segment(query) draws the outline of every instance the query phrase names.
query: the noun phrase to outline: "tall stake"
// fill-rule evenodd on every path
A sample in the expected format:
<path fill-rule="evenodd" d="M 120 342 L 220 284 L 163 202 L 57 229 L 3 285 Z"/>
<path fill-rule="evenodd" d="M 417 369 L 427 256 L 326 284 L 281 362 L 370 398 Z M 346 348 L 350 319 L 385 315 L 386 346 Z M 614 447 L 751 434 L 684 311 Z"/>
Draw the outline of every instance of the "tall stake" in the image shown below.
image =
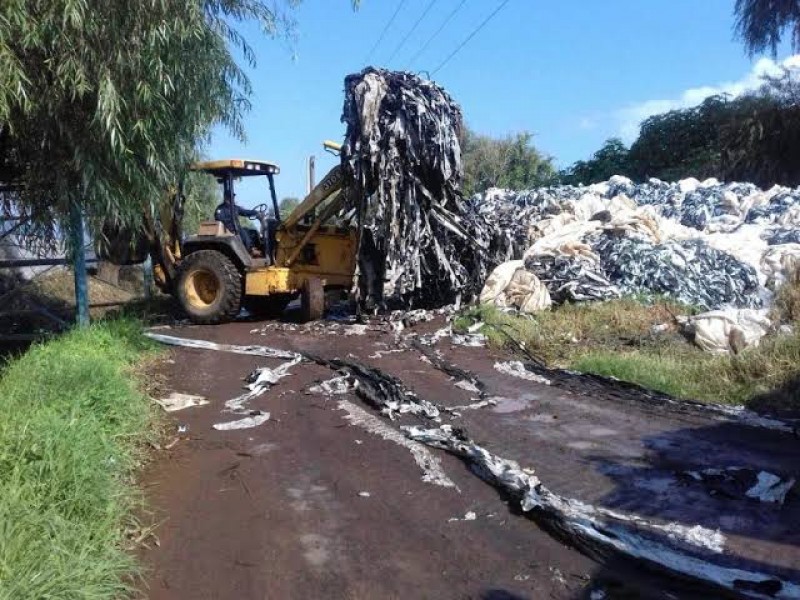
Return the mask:
<path fill-rule="evenodd" d="M 83 218 L 80 207 L 77 202 L 73 202 L 70 211 L 70 230 L 73 268 L 75 283 L 76 317 L 76 322 L 79 327 L 85 327 L 89 325 L 89 310 L 88 285 L 84 245 L 84 227 Z"/>

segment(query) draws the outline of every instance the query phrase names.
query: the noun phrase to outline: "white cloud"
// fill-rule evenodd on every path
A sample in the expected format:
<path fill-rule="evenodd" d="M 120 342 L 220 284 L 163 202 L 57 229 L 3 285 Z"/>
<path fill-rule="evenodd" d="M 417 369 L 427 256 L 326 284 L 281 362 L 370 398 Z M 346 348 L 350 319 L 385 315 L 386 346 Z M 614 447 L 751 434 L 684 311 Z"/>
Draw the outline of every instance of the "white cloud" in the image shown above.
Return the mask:
<path fill-rule="evenodd" d="M 697 105 L 710 96 L 722 94 L 727 94 L 733 97 L 739 96 L 748 91 L 758 88 L 762 83 L 762 78 L 766 75 L 780 75 L 782 66 L 793 69 L 800 69 L 800 55 L 792 55 L 779 63 L 767 58 L 763 58 L 756 62 L 750 71 L 739 80 L 687 89 L 675 98 L 650 100 L 634 104 L 619 110 L 615 114 L 615 118 L 618 122 L 618 135 L 627 143 L 633 142 L 638 135 L 641 122 L 651 116 L 672 110 L 692 107 Z"/>

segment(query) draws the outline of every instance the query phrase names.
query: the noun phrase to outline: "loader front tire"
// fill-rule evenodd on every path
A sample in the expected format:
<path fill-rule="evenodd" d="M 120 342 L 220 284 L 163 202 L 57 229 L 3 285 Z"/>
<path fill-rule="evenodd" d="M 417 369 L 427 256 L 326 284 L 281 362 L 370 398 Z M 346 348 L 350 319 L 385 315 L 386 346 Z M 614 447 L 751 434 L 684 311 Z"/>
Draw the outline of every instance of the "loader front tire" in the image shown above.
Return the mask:
<path fill-rule="evenodd" d="M 200 250 L 190 254 L 182 261 L 177 284 L 178 300 L 192 322 L 200 324 L 215 324 L 229 321 L 235 318 L 240 311 L 242 299 L 242 274 L 228 257 L 215 250 Z"/>

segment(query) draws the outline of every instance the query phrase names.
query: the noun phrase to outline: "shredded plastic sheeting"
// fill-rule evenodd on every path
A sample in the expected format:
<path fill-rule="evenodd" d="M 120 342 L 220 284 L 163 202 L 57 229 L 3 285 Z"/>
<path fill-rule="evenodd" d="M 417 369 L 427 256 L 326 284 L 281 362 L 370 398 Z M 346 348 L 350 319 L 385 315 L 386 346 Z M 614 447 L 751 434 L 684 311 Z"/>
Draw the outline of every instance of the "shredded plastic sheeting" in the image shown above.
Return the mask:
<path fill-rule="evenodd" d="M 774 474 L 763 471 L 758 473 L 758 479 L 751 489 L 747 490 L 746 495 L 751 498 L 757 499 L 762 502 L 783 504 L 788 493 L 793 487 L 795 483 L 795 479 L 791 478 L 785 480 Z"/>
<path fill-rule="evenodd" d="M 767 503 L 783 504 L 789 491 L 794 487 L 796 480 L 790 477 L 783 477 L 776 474 L 745 467 L 729 467 L 724 469 L 716 468 L 708 468 L 696 471 L 686 471 L 685 475 L 689 480 L 702 483 L 708 490 L 710 494 L 734 498 L 742 496 Z"/>
<path fill-rule="evenodd" d="M 347 375 L 343 375 L 319 382 L 320 383 L 309 388 L 309 392 L 318 394 L 333 395 L 341 395 L 346 394 L 353 390 L 357 384 L 357 382 L 353 380 L 353 378 Z"/>
<path fill-rule="evenodd" d="M 176 412 L 187 408 L 209 404 L 208 400 L 203 396 L 173 392 L 165 398 L 154 400 L 167 412 Z"/>
<path fill-rule="evenodd" d="M 213 429 L 221 431 L 227 431 L 247 429 L 258 427 L 270 419 L 270 413 L 256 411 L 254 414 L 238 420 L 214 424 Z"/>
<path fill-rule="evenodd" d="M 749 347 L 757 346 L 761 340 L 772 328 L 772 323 L 769 318 L 767 309 L 726 309 L 702 313 L 694 316 L 680 318 L 682 327 L 696 345 L 705 351 L 718 354 L 737 353 Z"/>
<path fill-rule="evenodd" d="M 506 266 L 501 263 L 524 259 L 525 268 L 545 284 L 554 303 L 609 299 L 625 294 L 665 295 L 708 310 L 727 307 L 758 308 L 768 303 L 798 259 L 792 249 L 769 250 L 800 243 L 800 190 L 777 187 L 765 191 L 746 183 L 722 184 L 716 180 L 669 183 L 654 180 L 638 185 L 623 177 L 613 177 L 607 182 L 586 186 L 561 186 L 519 191 L 492 189 L 469 200 L 473 208 L 492 228 L 490 262 L 500 265 L 500 272 L 517 272 L 513 263 Z M 486 294 L 490 294 L 498 285 L 493 282 Z"/>
<path fill-rule="evenodd" d="M 393 420 L 404 414 L 411 414 L 425 417 L 429 419 L 440 420 L 440 411 L 438 407 L 426 400 L 422 399 L 413 392 L 407 389 L 399 379 L 380 370 L 352 360 L 330 359 L 308 355 L 309 359 L 316 363 L 330 368 L 342 374 L 346 374 L 358 384 L 355 388 L 356 394 L 371 406 L 377 409 L 385 416 Z"/>
<path fill-rule="evenodd" d="M 411 427 L 402 428 L 410 438 L 447 451 L 469 462 L 480 476 L 518 500 L 521 509 L 567 540 L 591 555 L 604 557 L 622 555 L 638 560 L 653 568 L 702 583 L 711 587 L 755 598 L 800 598 L 800 584 L 758 572 L 728 567 L 714 563 L 712 556 L 723 552 L 725 539 L 721 533 L 698 526 L 688 527 L 677 523 L 659 524 L 635 515 L 628 515 L 594 506 L 555 494 L 543 485 L 530 469 L 522 469 L 516 462 L 496 456 L 447 425 L 434 429 Z"/>
<path fill-rule="evenodd" d="M 238 345 L 222 344 L 209 341 L 186 338 L 155 333 L 152 331 L 147 331 L 144 335 L 153 340 L 168 345 L 205 350 L 213 350 L 237 354 L 257 356 L 279 359 L 296 359 L 299 355 L 294 352 L 281 350 L 265 346 L 253 345 L 242 346 Z"/>
<path fill-rule="evenodd" d="M 359 279 L 362 298 L 375 303 L 409 307 L 441 305 L 477 296 L 488 270 L 485 253 L 489 245 L 490 232 L 482 218 L 469 208 L 458 192 L 462 173 L 460 137 L 463 129 L 461 109 L 440 86 L 410 73 L 371 68 L 345 78 L 345 99 L 342 118 L 347 127 L 341 158 L 346 178 L 356 184 L 356 198 L 366 198 L 362 218 L 363 234 L 360 242 Z"/>
<path fill-rule="evenodd" d="M 458 489 L 454 482 L 449 478 L 443 469 L 440 459 L 432 454 L 425 445 L 412 440 L 394 428 L 387 425 L 379 418 L 346 399 L 340 399 L 337 407 L 347 413 L 345 419 L 351 424 L 362 428 L 368 432 L 385 440 L 391 441 L 399 446 L 409 450 L 415 462 L 423 473 L 422 480 L 427 483 L 443 487 Z"/>
<path fill-rule="evenodd" d="M 534 372 L 526 368 L 524 364 L 520 361 L 505 361 L 494 363 L 494 369 L 506 375 L 546 385 L 551 385 L 552 381 L 548 378 Z"/>

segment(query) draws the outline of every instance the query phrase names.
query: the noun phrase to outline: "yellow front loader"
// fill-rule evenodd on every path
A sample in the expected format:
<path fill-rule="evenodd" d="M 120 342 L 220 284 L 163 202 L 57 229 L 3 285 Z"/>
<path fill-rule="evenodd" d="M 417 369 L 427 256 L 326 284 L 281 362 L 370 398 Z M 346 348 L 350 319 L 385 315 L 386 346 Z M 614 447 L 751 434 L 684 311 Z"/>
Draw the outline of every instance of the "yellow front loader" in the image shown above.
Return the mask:
<path fill-rule="evenodd" d="M 335 166 L 285 220 L 281 221 L 275 188 L 275 177 L 279 172 L 278 165 L 264 161 L 232 159 L 198 163 L 190 168 L 213 175 L 223 187 L 223 204 L 217 209 L 216 220 L 201 222 L 197 234 L 181 240 L 179 222 L 182 212 L 182 194 L 176 194 L 176 203 L 163 214 L 158 229 L 153 222 L 147 224 L 154 261 L 155 280 L 162 289 L 174 294 L 191 320 L 203 324 L 218 323 L 233 319 L 243 306 L 255 313 L 279 313 L 295 296 L 300 295 L 302 315 L 305 320 L 319 319 L 323 314 L 326 288 L 348 289 L 352 286 L 358 247 L 358 232 L 354 214 L 344 215 L 348 205 L 341 167 Z M 266 203 L 245 211 L 259 228 L 244 227 L 240 222 L 241 209 L 235 205 L 235 183 L 239 178 L 264 177 L 268 183 L 271 208 Z M 325 142 L 326 149 L 338 151 L 340 146 L 333 142 Z"/>

